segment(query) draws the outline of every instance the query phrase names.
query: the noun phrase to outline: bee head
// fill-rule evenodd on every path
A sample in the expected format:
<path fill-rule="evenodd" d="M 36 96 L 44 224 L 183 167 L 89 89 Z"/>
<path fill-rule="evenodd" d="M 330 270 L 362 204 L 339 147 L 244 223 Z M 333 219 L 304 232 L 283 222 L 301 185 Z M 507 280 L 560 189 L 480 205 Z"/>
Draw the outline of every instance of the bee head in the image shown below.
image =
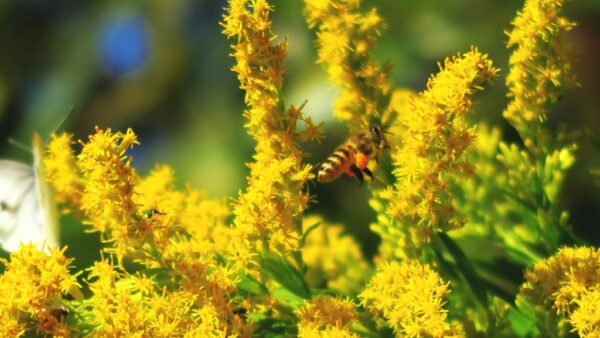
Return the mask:
<path fill-rule="evenodd" d="M 371 125 L 370 127 L 370 131 L 374 137 L 376 139 L 380 139 L 382 136 L 383 131 L 382 131 L 381 127 L 380 127 L 376 125 Z"/>
<path fill-rule="evenodd" d="M 390 132 L 387 132 L 379 126 L 377 125 L 371 125 L 369 129 L 373 137 L 374 141 L 380 145 L 383 149 L 389 149 L 390 147 L 386 139 L 384 134 Z"/>

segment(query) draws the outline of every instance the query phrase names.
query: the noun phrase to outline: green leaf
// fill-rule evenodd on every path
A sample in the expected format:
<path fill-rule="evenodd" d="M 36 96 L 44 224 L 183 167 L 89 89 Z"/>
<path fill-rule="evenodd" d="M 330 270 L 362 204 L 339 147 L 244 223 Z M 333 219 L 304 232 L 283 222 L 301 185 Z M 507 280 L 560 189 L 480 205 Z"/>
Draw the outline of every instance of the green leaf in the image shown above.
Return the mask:
<path fill-rule="evenodd" d="M 0 248 L 0 258 L 5 259 L 8 261 L 9 261 L 10 255 L 10 253 Z M 0 261 L 0 274 L 2 274 L 5 272 L 6 268 L 6 266 L 2 263 Z"/>
<path fill-rule="evenodd" d="M 159 283 L 172 280 L 171 279 L 171 275 L 169 270 L 165 268 L 161 267 L 157 267 L 159 268 L 149 268 L 144 270 L 143 273 L 147 276 L 153 277 L 155 281 L 159 282 Z"/>
<path fill-rule="evenodd" d="M 523 198 L 520 197 L 511 191 L 507 189 L 502 189 L 501 187 L 500 191 L 501 191 L 507 196 L 515 201 L 519 203 L 527 209 L 534 214 L 537 214 L 538 209 L 534 204 L 529 202 Z"/>
<path fill-rule="evenodd" d="M 322 222 L 316 222 L 316 223 L 308 227 L 302 236 L 300 242 L 302 247 L 303 246 L 309 234 L 317 228 L 321 223 Z"/>
<path fill-rule="evenodd" d="M 296 270 L 296 268 L 283 258 L 271 256 L 261 257 L 261 265 L 265 272 L 276 281 L 284 288 L 296 295 L 304 299 L 311 299 L 311 292 L 302 274 Z"/>
<path fill-rule="evenodd" d="M 511 260 L 525 267 L 532 266 L 536 262 L 542 259 L 543 256 L 533 251 L 531 248 L 523 247 L 519 249 L 511 246 L 505 246 L 505 248 L 509 255 L 508 255 Z"/>
<path fill-rule="evenodd" d="M 254 335 L 258 337 L 268 337 L 272 338 L 279 337 L 288 337 L 297 335 L 296 329 L 296 325 L 287 321 L 282 320 L 273 318 L 264 314 L 250 314 L 249 319 L 255 323 L 256 323 L 256 327 L 254 331 Z"/>
<path fill-rule="evenodd" d="M 273 292 L 273 296 L 277 299 L 282 303 L 291 307 L 294 309 L 299 307 L 303 304 L 305 299 L 293 293 L 289 290 L 283 287 L 277 287 Z"/>
<path fill-rule="evenodd" d="M 316 296 L 321 295 L 337 296 L 339 293 L 334 290 L 325 288 L 314 288 L 312 289 L 311 290 L 312 294 Z"/>
<path fill-rule="evenodd" d="M 268 290 L 262 283 L 252 276 L 248 274 L 240 275 L 240 281 L 237 285 L 237 290 L 245 294 L 256 295 L 260 295 L 267 294 Z"/>
<path fill-rule="evenodd" d="M 517 337 L 522 338 L 526 338 L 535 337 L 539 336 L 539 332 L 536 326 L 536 322 L 535 317 L 530 314 L 527 314 L 513 307 L 512 306 L 508 314 L 508 319 L 512 330 Z"/>
<path fill-rule="evenodd" d="M 353 331 L 357 333 L 362 337 L 366 337 L 377 338 L 382 337 L 377 332 L 373 332 L 368 328 L 361 323 L 357 321 L 353 321 L 351 324 L 352 331 Z"/>
<path fill-rule="evenodd" d="M 485 285 L 477 274 L 472 265 L 464 253 L 452 238 L 449 237 L 446 233 L 438 232 L 438 236 L 442 241 L 449 252 L 455 261 L 460 272 L 470 287 L 473 293 L 476 297 L 479 303 L 485 308 L 487 308 L 489 304 Z"/>
<path fill-rule="evenodd" d="M 487 289 L 489 290 L 495 295 L 506 302 L 506 303 L 511 304 L 514 302 L 514 295 L 504 289 L 493 281 L 482 278 L 483 283 L 485 284 Z"/>
<path fill-rule="evenodd" d="M 560 229 L 557 228 L 558 224 L 556 224 L 549 214 L 543 210 L 539 209 L 537 214 L 537 218 L 540 229 L 543 231 L 546 245 L 553 249 L 559 246 Z"/>
<path fill-rule="evenodd" d="M 291 253 L 291 254 L 294 259 L 294 260 L 298 267 L 299 266 L 302 272 L 302 275 L 304 275 L 308 269 L 308 266 L 304 263 L 301 250 L 296 250 Z"/>

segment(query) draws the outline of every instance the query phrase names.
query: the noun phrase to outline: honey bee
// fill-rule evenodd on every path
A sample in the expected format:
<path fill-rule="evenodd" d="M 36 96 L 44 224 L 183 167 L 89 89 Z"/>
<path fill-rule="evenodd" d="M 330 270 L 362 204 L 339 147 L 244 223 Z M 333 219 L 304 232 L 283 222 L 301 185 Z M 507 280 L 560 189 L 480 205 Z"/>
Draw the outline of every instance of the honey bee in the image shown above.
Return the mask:
<path fill-rule="evenodd" d="M 383 150 L 391 148 L 390 147 L 385 136 L 385 131 L 380 127 L 376 125 L 372 125 L 368 130 L 362 130 L 351 135 L 347 141 L 341 146 L 336 149 L 321 165 L 318 171 L 317 178 L 319 182 L 326 182 L 334 180 L 344 172 L 350 176 L 356 176 L 362 186 L 365 174 L 373 180 L 373 175 L 371 171 L 367 166 L 371 158 L 377 160 L 379 155 Z"/>

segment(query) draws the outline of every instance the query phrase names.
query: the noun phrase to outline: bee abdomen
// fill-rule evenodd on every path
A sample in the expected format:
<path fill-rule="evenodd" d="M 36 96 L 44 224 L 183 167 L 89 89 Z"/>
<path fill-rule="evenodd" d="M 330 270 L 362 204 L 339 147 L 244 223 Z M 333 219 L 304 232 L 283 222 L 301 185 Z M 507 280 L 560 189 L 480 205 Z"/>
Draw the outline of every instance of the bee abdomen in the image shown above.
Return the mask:
<path fill-rule="evenodd" d="M 354 156 L 354 149 L 347 145 L 339 148 L 324 161 L 319 170 L 317 175 L 318 181 L 325 182 L 330 181 L 340 175 L 352 164 Z"/>

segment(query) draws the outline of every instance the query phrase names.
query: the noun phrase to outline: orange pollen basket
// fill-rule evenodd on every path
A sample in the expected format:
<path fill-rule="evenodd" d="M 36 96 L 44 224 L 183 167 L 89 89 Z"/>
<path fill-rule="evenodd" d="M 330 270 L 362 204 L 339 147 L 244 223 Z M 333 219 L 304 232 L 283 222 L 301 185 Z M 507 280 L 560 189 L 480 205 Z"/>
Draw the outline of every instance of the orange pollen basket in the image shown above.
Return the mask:
<path fill-rule="evenodd" d="M 358 168 L 362 170 L 366 168 L 368 164 L 369 159 L 368 158 L 365 154 L 358 152 L 355 156 L 355 163 Z"/>

